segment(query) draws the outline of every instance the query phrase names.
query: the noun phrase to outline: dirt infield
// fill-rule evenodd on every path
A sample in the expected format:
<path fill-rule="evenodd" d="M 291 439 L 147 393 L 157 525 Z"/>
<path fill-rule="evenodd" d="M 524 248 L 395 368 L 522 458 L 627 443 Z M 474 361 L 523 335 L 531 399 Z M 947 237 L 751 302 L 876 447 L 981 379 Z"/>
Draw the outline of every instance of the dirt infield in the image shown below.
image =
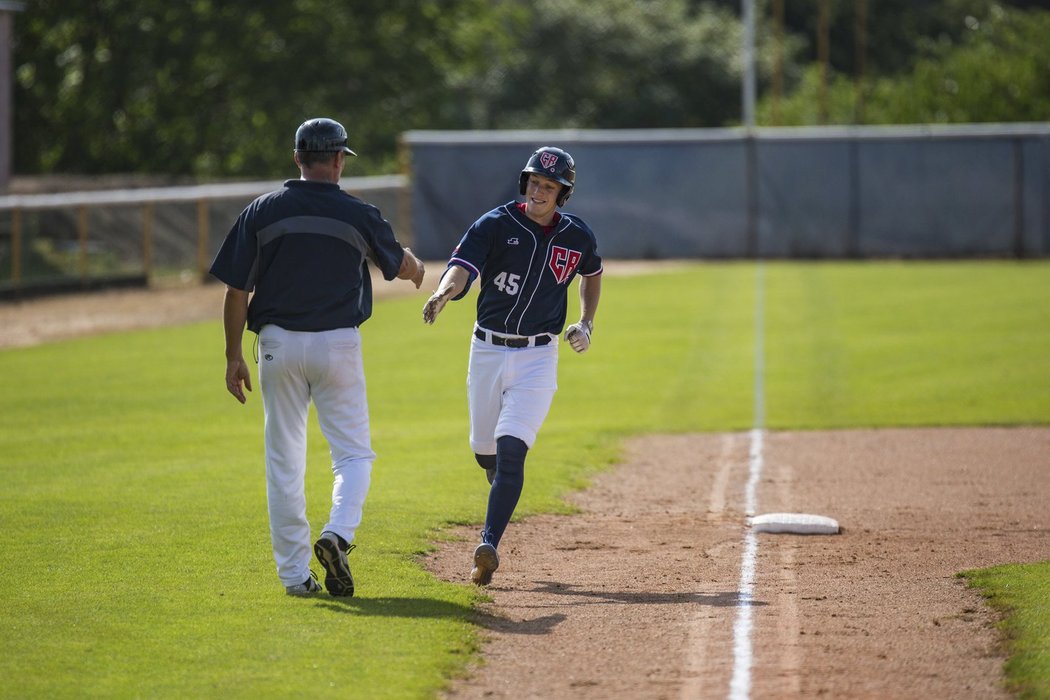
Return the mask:
<path fill-rule="evenodd" d="M 993 615 L 956 575 L 958 571 L 1004 563 L 1050 560 L 1050 428 L 998 428 L 768 433 L 764 441 L 764 467 L 757 494 L 758 512 L 809 512 L 835 517 L 845 529 L 836 536 L 759 535 L 747 673 L 752 697 L 907 698 L 1006 698 L 1001 673 L 1003 657 Z M 725 698 L 743 652 L 735 646 L 734 625 L 743 604 L 738 593 L 746 527 L 744 496 L 749 466 L 750 434 L 647 436 L 630 443 L 625 462 L 573 498 L 580 515 L 534 517 L 511 525 L 501 547 L 502 562 L 479 620 L 486 634 L 482 663 L 453 685 L 448 698 Z M 127 290 L 0 304 L 0 347 L 24 346 L 87 334 L 220 318 L 222 286 L 193 284 L 138 291 Z M 461 530 L 462 541 L 445 544 L 425 562 L 441 578 L 466 583 L 477 527 Z M 409 284 L 376 284 L 378 296 L 413 292 Z M 464 468 L 479 471 L 478 499 L 488 487 L 479 469 L 469 463 Z"/>
<path fill-rule="evenodd" d="M 751 698 L 1009 698 L 1001 686 L 1003 657 L 993 615 L 955 573 L 966 569 L 1050 559 L 1050 428 L 851 431 L 767 434 L 757 512 L 806 512 L 832 516 L 845 528 L 838 536 L 759 534 L 753 600 Z M 632 442 L 626 462 L 574 498 L 581 515 L 535 517 L 511 525 L 501 545 L 502 562 L 480 621 L 487 634 L 483 664 L 455 684 L 448 698 L 727 698 L 735 662 L 734 633 L 746 519 L 742 506 L 749 461 L 749 434 L 649 436 Z M 447 580 L 466 581 L 477 527 L 459 532 L 467 541 L 445 545 L 427 561 L 429 568 Z"/>

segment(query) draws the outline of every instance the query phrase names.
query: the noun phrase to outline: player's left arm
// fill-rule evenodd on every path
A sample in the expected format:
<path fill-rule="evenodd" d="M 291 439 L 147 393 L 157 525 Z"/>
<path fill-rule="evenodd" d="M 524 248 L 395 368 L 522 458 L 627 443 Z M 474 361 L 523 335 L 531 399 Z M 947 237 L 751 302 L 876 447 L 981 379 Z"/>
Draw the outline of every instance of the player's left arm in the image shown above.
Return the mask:
<path fill-rule="evenodd" d="M 581 316 L 579 321 L 569 326 L 565 332 L 565 339 L 577 353 L 585 352 L 589 347 L 595 318 L 601 293 L 601 273 L 591 276 L 582 276 L 579 290 L 580 298 Z"/>
<path fill-rule="evenodd" d="M 433 324 L 437 316 L 445 306 L 449 300 L 458 296 L 466 289 L 470 279 L 470 273 L 463 266 L 452 264 L 446 270 L 439 282 L 438 288 L 426 303 L 423 309 L 423 321 L 427 324 Z"/>

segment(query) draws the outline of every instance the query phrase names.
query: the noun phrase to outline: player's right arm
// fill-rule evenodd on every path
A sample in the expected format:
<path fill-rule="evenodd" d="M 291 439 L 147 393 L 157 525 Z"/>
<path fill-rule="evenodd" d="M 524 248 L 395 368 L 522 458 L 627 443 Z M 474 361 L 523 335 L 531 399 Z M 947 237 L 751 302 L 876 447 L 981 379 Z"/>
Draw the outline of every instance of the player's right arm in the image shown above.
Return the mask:
<path fill-rule="evenodd" d="M 243 357 L 242 340 L 247 318 L 249 292 L 232 287 L 227 285 L 224 301 L 223 317 L 225 337 L 226 371 L 226 389 L 243 405 L 246 401 L 244 390 L 252 391 L 250 371 Z"/>
<path fill-rule="evenodd" d="M 437 316 L 449 300 L 457 296 L 465 290 L 470 278 L 470 274 L 465 268 L 458 265 L 450 265 L 442 276 L 437 289 L 426 303 L 423 309 L 423 321 L 427 324 L 433 324 Z"/>
<path fill-rule="evenodd" d="M 593 331 L 594 318 L 596 313 L 601 293 L 601 273 L 592 276 L 582 277 L 580 283 L 580 300 L 581 316 L 580 321 L 568 327 L 565 333 L 565 338 L 575 352 L 580 353 L 584 352 L 589 348 L 591 335 Z"/>

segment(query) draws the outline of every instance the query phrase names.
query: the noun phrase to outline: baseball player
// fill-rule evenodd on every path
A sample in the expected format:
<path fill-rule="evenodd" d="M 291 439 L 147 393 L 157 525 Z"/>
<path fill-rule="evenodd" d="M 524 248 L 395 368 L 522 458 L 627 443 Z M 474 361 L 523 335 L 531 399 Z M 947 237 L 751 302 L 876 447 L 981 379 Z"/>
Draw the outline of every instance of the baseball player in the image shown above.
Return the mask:
<path fill-rule="evenodd" d="M 519 191 L 525 202 L 508 202 L 486 213 L 466 231 L 453 253 L 436 290 L 423 307 L 423 321 L 431 325 L 448 301 L 463 298 L 476 278 L 479 282 L 476 322 L 473 329 L 468 368 L 468 397 L 470 420 L 470 441 L 477 463 L 485 469 L 490 485 L 486 518 L 480 544 L 474 549 L 471 579 L 476 585 L 488 585 L 499 566 L 498 546 L 522 492 L 525 459 L 548 412 L 556 389 L 558 341 L 566 320 L 567 292 L 575 276 L 580 275 L 581 318 L 565 330 L 565 339 L 578 354 L 589 348 L 601 287 L 602 259 L 598 256 L 595 235 L 579 217 L 558 210 L 572 196 L 575 180 L 575 164 L 570 154 L 556 147 L 542 147 L 531 154 L 519 177 Z"/>
<path fill-rule="evenodd" d="M 356 155 L 349 147 L 345 128 L 329 118 L 307 119 L 295 132 L 294 160 L 302 175 L 247 205 L 227 235 L 209 271 L 226 285 L 224 312 L 227 390 L 243 404 L 246 390 L 251 391 L 250 373 L 241 351 L 244 326 L 258 335 L 258 367 L 265 419 L 264 437 L 269 521 L 278 577 L 290 595 L 307 595 L 321 590 L 310 568 L 310 527 L 306 513 L 305 489 L 307 414 L 312 399 L 322 432 L 329 443 L 334 477 L 330 516 L 312 549 L 326 573 L 325 586 L 332 596 L 353 596 L 354 585 L 347 558 L 362 516 L 373 461 L 359 328 L 372 314 L 372 292 L 367 260 L 379 268 L 385 280 L 406 279 L 420 287 L 424 274 L 424 264 L 398 243 L 390 226 L 375 207 L 343 191 L 338 185 L 347 157 Z"/>

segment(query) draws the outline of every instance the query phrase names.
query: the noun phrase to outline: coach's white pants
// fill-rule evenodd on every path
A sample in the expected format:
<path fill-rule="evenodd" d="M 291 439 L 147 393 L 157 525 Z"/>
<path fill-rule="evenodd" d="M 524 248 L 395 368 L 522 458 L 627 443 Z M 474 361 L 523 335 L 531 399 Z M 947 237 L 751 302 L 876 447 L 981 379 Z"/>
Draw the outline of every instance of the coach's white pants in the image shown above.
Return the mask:
<path fill-rule="evenodd" d="M 351 543 L 362 518 L 363 504 L 370 485 L 370 470 L 376 454 L 371 450 L 369 420 L 359 329 L 351 328 L 319 332 L 293 332 L 268 324 L 259 333 L 259 375 L 265 415 L 265 451 L 268 507 L 273 551 L 279 579 L 286 586 L 300 584 L 310 576 L 312 541 L 306 510 L 305 485 L 308 409 L 312 398 L 321 430 L 329 444 L 334 478 L 330 516 L 322 530 L 332 531 Z"/>
<path fill-rule="evenodd" d="M 557 368 L 558 352 L 557 341 L 544 346 L 527 348 L 508 348 L 492 345 L 473 336 L 468 371 L 468 396 L 470 416 L 470 443 L 474 452 L 480 454 L 495 454 L 497 437 L 512 436 L 522 440 L 531 448 L 548 413 L 557 387 Z"/>

